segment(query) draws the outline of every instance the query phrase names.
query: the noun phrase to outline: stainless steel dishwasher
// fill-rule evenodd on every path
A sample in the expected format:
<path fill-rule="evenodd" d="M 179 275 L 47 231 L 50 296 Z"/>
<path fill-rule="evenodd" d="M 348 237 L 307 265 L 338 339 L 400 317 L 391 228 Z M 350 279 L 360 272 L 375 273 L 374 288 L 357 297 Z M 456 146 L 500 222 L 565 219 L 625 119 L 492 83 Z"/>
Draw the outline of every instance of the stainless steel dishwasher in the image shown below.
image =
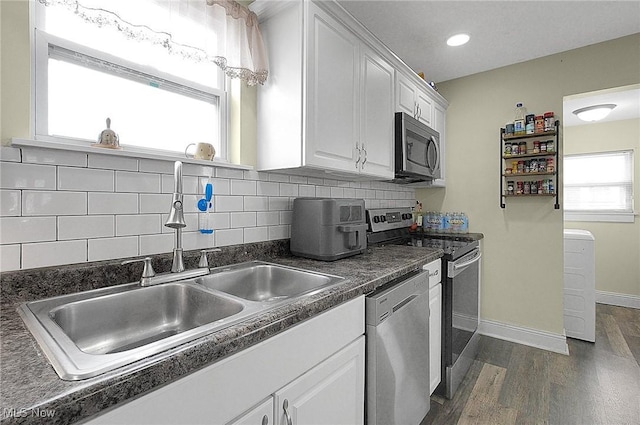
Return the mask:
<path fill-rule="evenodd" d="M 366 302 L 366 391 L 366 422 L 370 425 L 418 425 L 429 411 L 430 402 L 429 355 L 429 271 L 426 265 L 423 271 L 417 271 L 403 277 L 367 297 Z"/>

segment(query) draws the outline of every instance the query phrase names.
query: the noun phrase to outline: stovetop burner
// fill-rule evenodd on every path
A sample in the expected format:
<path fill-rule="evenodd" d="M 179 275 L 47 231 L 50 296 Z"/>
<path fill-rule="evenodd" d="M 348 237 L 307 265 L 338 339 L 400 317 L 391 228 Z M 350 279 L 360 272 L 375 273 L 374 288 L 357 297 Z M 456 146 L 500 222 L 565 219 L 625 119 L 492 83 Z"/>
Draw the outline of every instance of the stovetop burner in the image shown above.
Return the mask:
<path fill-rule="evenodd" d="M 409 227 L 411 224 L 411 210 L 407 207 L 402 208 L 368 210 L 366 215 L 368 226 L 367 239 L 368 245 L 405 245 L 419 247 L 425 247 L 439 249 L 443 249 L 445 259 L 450 260 L 456 259 L 469 252 L 478 245 L 478 241 L 463 240 L 420 232 L 410 232 Z"/>

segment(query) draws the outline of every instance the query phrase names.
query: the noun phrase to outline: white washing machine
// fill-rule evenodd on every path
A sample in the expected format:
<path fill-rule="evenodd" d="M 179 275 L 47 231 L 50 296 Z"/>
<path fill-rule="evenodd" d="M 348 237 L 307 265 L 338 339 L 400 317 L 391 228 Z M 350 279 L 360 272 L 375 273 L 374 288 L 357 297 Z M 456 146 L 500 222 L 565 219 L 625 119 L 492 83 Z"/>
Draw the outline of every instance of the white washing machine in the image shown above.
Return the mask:
<path fill-rule="evenodd" d="M 568 337 L 594 342 L 595 337 L 595 238 L 590 231 L 574 229 L 564 229 L 564 323 L 566 335 Z"/>

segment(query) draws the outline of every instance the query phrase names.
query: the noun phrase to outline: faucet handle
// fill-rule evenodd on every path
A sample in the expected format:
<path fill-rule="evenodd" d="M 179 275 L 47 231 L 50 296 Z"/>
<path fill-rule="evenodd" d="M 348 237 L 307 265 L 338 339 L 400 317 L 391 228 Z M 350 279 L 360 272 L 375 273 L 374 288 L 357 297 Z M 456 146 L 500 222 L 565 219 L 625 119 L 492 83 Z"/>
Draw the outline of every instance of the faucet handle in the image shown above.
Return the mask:
<path fill-rule="evenodd" d="M 200 252 L 201 254 L 198 266 L 200 268 L 207 268 L 209 267 L 207 255 L 206 254 L 210 252 L 221 252 L 221 249 L 217 248 L 211 248 L 213 249 L 209 249 L 201 250 Z"/>
<path fill-rule="evenodd" d="M 141 285 L 145 287 L 145 285 L 149 279 L 155 276 L 155 272 L 152 266 L 151 262 L 152 258 L 150 257 L 143 258 L 135 259 L 123 261 L 121 264 L 123 265 L 132 263 L 137 262 L 143 262 L 144 264 L 143 272 L 140 281 Z"/>

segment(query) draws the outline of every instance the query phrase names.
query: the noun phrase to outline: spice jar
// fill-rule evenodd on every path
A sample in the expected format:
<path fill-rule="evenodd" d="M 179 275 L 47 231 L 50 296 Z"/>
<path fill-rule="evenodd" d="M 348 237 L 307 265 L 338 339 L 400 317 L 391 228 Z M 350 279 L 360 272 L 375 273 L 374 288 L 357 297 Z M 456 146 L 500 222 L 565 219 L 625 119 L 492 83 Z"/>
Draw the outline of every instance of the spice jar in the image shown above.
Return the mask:
<path fill-rule="evenodd" d="M 524 193 L 524 185 L 523 181 L 518 181 L 517 184 L 516 194 L 520 195 Z"/>
<path fill-rule="evenodd" d="M 548 158 L 546 167 L 547 169 L 547 173 L 554 173 L 555 169 L 554 164 L 554 159 L 552 158 Z"/>
<path fill-rule="evenodd" d="M 525 141 L 519 143 L 519 154 L 522 155 L 526 155 L 527 153 L 527 145 Z"/>
<path fill-rule="evenodd" d="M 506 155 L 507 156 L 512 154 L 512 144 L 508 142 L 506 143 L 505 144 L 504 155 Z"/>
<path fill-rule="evenodd" d="M 547 152 L 547 146 L 548 146 L 546 141 L 540 143 L 540 152 L 543 153 Z"/>
<path fill-rule="evenodd" d="M 554 112 L 547 112 L 545 113 L 544 114 L 544 131 L 551 131 L 555 130 L 555 125 Z"/>
<path fill-rule="evenodd" d="M 514 174 L 518 172 L 518 161 L 512 161 L 512 173 L 514 173 Z"/>
<path fill-rule="evenodd" d="M 540 151 L 540 141 L 534 141 L 534 144 L 533 153 L 539 153 Z M 546 147 L 546 142 L 545 145 Z"/>
<path fill-rule="evenodd" d="M 537 115 L 539 116 L 535 116 L 535 133 L 540 133 L 545 131 L 545 123 L 544 116 L 542 115 Z"/>
<path fill-rule="evenodd" d="M 507 184 L 507 194 L 512 195 L 514 194 L 514 182 L 512 181 L 508 181 Z"/>
<path fill-rule="evenodd" d="M 528 181 L 524 182 L 524 186 L 523 188 L 524 192 L 522 193 L 526 194 L 530 194 L 530 183 L 531 182 Z"/>
<path fill-rule="evenodd" d="M 546 151 L 549 152 L 555 152 L 555 144 L 553 140 L 548 140 L 546 143 Z"/>

